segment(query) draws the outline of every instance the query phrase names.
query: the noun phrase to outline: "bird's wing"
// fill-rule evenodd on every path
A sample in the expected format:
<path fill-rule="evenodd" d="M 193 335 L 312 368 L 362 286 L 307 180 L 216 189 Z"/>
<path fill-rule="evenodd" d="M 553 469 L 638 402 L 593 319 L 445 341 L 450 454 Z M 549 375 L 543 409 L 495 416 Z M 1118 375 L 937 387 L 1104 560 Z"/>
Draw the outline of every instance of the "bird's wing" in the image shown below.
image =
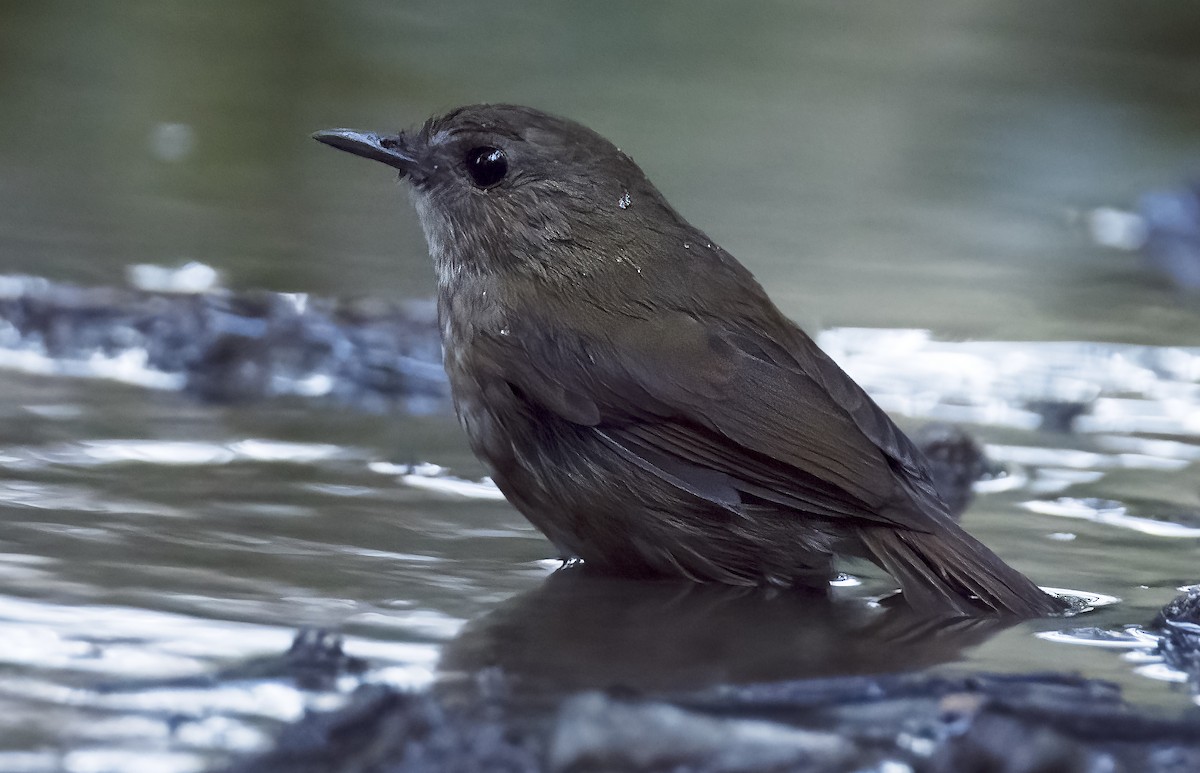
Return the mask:
<path fill-rule="evenodd" d="M 591 427 L 615 453 L 662 479 L 732 510 L 749 497 L 817 516 L 925 530 L 933 525 L 920 490 L 924 476 L 918 454 L 885 414 L 796 327 L 784 331 L 796 339 L 780 342 L 751 326 L 710 325 L 686 314 L 664 314 L 607 326 L 603 335 L 557 341 L 539 335 L 496 337 L 483 345 L 495 348 L 489 358 L 524 398 L 568 421 Z M 930 485 L 934 513 L 940 507 Z"/>

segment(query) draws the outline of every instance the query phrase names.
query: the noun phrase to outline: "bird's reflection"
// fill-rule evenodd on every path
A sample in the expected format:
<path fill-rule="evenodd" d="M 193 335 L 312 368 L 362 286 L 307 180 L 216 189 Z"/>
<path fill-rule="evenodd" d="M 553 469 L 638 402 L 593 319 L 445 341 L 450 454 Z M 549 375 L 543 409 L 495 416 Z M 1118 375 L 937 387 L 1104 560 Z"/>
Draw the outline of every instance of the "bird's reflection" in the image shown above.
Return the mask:
<path fill-rule="evenodd" d="M 824 595 L 669 581 L 645 581 L 594 575 L 580 568 L 566 568 L 467 626 L 444 653 L 440 667 L 444 674 L 470 674 L 498 667 L 514 688 L 526 694 L 550 696 L 583 689 L 629 688 L 645 694 L 691 691 L 719 685 L 911 670 L 957 659 L 963 649 L 980 643 L 1012 623 L 998 619 L 964 619 L 934 620 L 916 615 L 904 603 L 884 608 L 859 598 L 831 599 Z"/>

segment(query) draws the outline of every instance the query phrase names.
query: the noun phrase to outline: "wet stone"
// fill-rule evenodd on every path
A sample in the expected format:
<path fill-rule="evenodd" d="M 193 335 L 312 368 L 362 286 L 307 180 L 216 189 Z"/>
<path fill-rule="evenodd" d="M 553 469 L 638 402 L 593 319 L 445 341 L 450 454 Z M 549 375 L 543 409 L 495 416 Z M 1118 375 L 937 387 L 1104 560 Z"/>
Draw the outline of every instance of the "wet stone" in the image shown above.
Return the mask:
<path fill-rule="evenodd" d="M 392 773 L 443 771 L 450 773 L 487 770 L 502 773 L 533 773 L 544 769 L 534 739 L 523 735 L 483 705 L 463 709 L 443 706 L 430 695 L 405 693 L 381 686 L 364 686 L 352 695 L 347 707 L 334 712 L 314 712 L 282 732 L 273 751 L 244 760 L 228 769 L 229 773 L 344 773 L 373 771 Z"/>
<path fill-rule="evenodd" d="M 248 659 L 210 673 L 176 678 L 154 679 L 127 679 L 99 685 L 96 690 L 103 693 L 136 692 L 154 688 L 206 688 L 233 682 L 256 680 L 279 680 L 292 683 L 301 690 L 334 692 L 338 687 L 338 680 L 343 677 L 358 677 L 367 670 L 368 664 L 365 659 L 345 654 L 343 650 L 343 636 L 320 628 L 303 628 L 298 631 L 287 652 Z"/>
<path fill-rule="evenodd" d="M 599 693 L 588 693 L 571 699 L 562 707 L 550 743 L 548 768 L 555 771 L 670 770 L 702 770 L 720 773 L 801 769 L 814 772 L 842 770 L 856 755 L 855 745 L 833 732 L 811 731 L 756 719 L 727 719 L 697 715 L 663 703 L 612 700 Z"/>
<path fill-rule="evenodd" d="M 1167 604 L 1156 616 L 1150 626 L 1161 634 L 1157 651 L 1165 664 L 1187 675 L 1188 682 L 1193 692 L 1200 694 L 1200 588 L 1193 588 Z"/>
<path fill-rule="evenodd" d="M 982 771 L 1008 773 L 1127 771 L 1158 773 L 1192 770 L 1200 757 L 1200 716 L 1160 717 L 1124 703 L 1115 685 L 1057 674 L 947 676 L 916 674 L 874 677 L 840 677 L 722 688 L 700 694 L 653 698 L 591 691 L 575 694 L 556 704 L 520 702 L 504 689 L 441 690 L 410 695 L 381 687 L 362 687 L 341 711 L 311 714 L 281 734 L 275 748 L 232 767 L 230 771 L 469 771 L 478 770 L 574 772 L 619 771 L 731 773 L 735 771 L 927 771 L 935 773 Z"/>
<path fill-rule="evenodd" d="M 913 440 L 926 456 L 934 485 L 953 516 L 958 517 L 969 505 L 973 498 L 973 486 L 989 469 L 989 462 L 981 445 L 968 433 L 958 426 L 941 422 L 932 422 L 921 427 L 913 436 Z"/>
<path fill-rule="evenodd" d="M 1200 625 L 1200 586 L 1194 586 L 1175 598 L 1161 609 L 1150 624 L 1151 629 L 1163 631 L 1169 623 L 1188 623 Z"/>
<path fill-rule="evenodd" d="M 132 353 L 143 359 L 146 370 L 182 377 L 184 390 L 212 402 L 241 402 L 288 395 L 324 399 L 370 410 L 383 410 L 394 403 L 416 397 L 447 398 L 448 391 L 435 323 L 427 303 L 342 302 L 300 295 L 265 292 L 183 294 L 107 288 L 83 288 L 27 277 L 9 278 L 0 297 L 0 327 L 3 347 L 39 354 L 57 362 L 85 362 L 96 356 L 113 358 Z"/>
<path fill-rule="evenodd" d="M 343 639 L 341 635 L 317 628 L 306 628 L 299 631 L 284 658 L 283 665 L 285 672 L 291 675 L 302 689 L 317 690 L 329 690 L 334 688 L 337 678 L 345 674 L 362 674 L 368 666 L 364 659 L 347 655 L 343 649 Z"/>

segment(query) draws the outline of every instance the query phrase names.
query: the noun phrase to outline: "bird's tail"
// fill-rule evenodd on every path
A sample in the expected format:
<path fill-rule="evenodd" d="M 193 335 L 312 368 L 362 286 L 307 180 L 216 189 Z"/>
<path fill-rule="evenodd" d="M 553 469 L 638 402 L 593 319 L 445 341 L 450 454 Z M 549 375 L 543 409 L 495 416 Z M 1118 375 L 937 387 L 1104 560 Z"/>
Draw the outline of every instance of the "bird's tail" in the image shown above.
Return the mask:
<path fill-rule="evenodd" d="M 1063 601 L 1047 594 L 1022 574 L 1008 565 L 980 542 L 951 522 L 935 533 L 921 532 L 882 527 L 869 527 L 861 530 L 860 537 L 870 557 L 900 583 L 905 601 L 921 613 L 976 615 L 983 609 L 998 615 L 1030 618 L 1047 616 L 1062 611 L 1065 605 Z"/>

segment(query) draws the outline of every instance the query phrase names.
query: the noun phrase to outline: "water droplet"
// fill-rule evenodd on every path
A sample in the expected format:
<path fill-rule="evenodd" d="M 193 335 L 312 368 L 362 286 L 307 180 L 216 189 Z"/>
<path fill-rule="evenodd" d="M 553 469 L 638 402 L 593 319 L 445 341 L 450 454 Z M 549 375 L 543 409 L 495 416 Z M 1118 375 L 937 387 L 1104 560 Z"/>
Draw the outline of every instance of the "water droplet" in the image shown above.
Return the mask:
<path fill-rule="evenodd" d="M 618 202 L 618 206 L 622 209 L 626 209 L 630 207 L 632 202 L 631 196 L 628 191 L 625 191 L 619 199 Z"/>
<path fill-rule="evenodd" d="M 690 243 L 685 241 L 683 244 L 683 248 L 687 250 L 691 250 L 691 245 Z"/>

